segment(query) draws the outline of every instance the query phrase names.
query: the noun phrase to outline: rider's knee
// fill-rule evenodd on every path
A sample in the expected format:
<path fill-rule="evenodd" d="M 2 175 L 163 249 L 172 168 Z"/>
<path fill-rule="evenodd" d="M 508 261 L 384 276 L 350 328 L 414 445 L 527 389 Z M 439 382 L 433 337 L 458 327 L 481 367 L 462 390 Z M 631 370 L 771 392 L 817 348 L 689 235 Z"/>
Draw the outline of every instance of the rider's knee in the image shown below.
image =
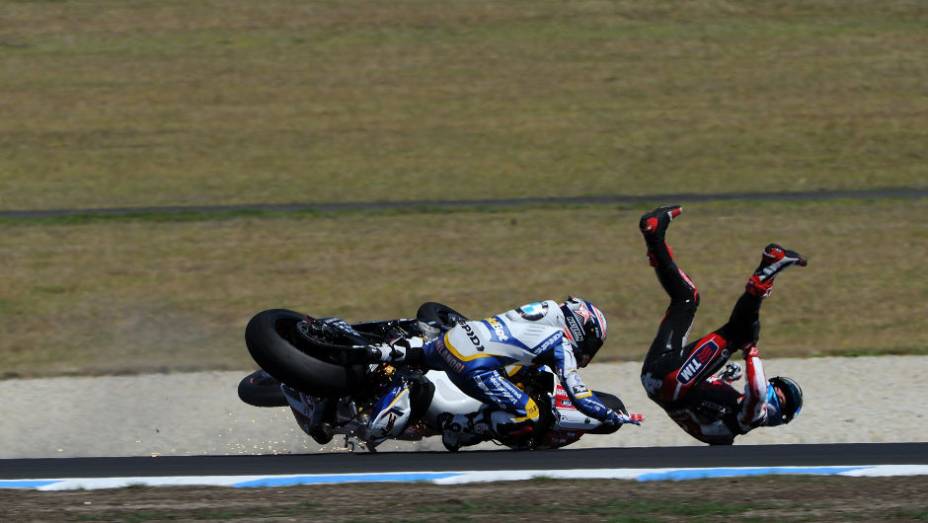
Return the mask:
<path fill-rule="evenodd" d="M 537 422 L 540 416 L 540 412 L 539 408 L 537 404 L 533 399 L 529 398 L 524 409 L 525 415 L 521 417 L 528 421 L 533 422 Z"/>
<path fill-rule="evenodd" d="M 515 412 L 510 412 L 503 410 L 496 410 L 490 413 L 490 422 L 493 430 L 499 434 L 503 434 L 522 429 L 529 426 L 533 426 L 540 418 L 540 411 L 536 402 L 529 398 L 523 408 L 519 409 Z"/>

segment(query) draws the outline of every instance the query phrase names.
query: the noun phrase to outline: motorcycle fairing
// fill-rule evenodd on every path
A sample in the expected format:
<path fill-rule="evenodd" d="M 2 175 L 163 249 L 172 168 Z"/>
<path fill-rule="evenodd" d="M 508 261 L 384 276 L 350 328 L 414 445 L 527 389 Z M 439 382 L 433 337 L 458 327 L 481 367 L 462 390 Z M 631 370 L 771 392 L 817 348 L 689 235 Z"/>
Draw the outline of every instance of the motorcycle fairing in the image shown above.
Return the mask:
<path fill-rule="evenodd" d="M 411 383 L 403 380 L 394 383 L 394 384 L 373 409 L 374 415 L 370 424 L 369 442 L 377 445 L 390 438 L 398 438 L 406 428 L 412 414 L 411 391 Z"/>

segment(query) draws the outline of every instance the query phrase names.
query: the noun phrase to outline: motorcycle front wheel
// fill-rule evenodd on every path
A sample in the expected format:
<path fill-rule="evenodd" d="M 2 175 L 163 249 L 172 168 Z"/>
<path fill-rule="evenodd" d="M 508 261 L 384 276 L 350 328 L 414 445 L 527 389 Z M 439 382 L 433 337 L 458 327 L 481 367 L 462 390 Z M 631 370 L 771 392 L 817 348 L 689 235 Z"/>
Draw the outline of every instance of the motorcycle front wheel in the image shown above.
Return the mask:
<path fill-rule="evenodd" d="M 297 324 L 305 320 L 305 316 L 294 311 L 283 309 L 271 309 L 259 313 L 250 320 L 246 328 L 245 337 L 248 350 L 255 362 L 273 378 L 307 394 L 326 397 L 348 395 L 362 387 L 368 366 L 362 364 L 342 365 L 331 362 L 331 352 L 342 348 L 312 341 L 300 336 L 297 330 Z M 352 350 L 347 346 L 343 350 Z"/>

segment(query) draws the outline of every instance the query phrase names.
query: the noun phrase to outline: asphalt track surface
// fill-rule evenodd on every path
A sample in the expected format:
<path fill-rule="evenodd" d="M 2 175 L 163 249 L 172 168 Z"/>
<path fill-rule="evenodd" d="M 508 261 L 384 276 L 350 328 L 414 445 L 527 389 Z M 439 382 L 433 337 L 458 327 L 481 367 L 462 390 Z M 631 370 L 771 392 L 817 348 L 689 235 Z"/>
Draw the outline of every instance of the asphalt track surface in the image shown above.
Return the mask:
<path fill-rule="evenodd" d="M 0 218 L 28 219 L 33 218 L 131 216 L 185 214 L 221 214 L 256 212 L 288 213 L 293 212 L 327 212 L 361 210 L 388 210 L 392 209 L 415 210 L 469 208 L 497 208 L 550 205 L 576 205 L 682 203 L 734 201 L 815 201 L 845 199 L 880 199 L 889 198 L 912 199 L 928 197 L 928 187 L 902 187 L 864 190 L 829 190 L 786 192 L 742 192 L 701 194 L 697 193 L 676 193 L 641 195 L 618 195 L 555 197 L 536 197 L 501 199 L 385 201 L 361 202 L 222 205 L 204 206 L 177 206 L 108 208 L 29 210 L 12 210 L 0 211 Z"/>
<path fill-rule="evenodd" d="M 354 454 L 343 453 L 333 454 L 106 458 L 24 459 L 0 460 L 0 480 L 67 478 L 178 476 L 212 476 L 454 471 L 606 469 L 625 468 L 667 468 L 805 466 L 904 465 L 928 465 L 928 443 L 883 443 L 871 444 L 741 445 L 726 447 L 630 447 L 523 452 L 493 451 Z"/>

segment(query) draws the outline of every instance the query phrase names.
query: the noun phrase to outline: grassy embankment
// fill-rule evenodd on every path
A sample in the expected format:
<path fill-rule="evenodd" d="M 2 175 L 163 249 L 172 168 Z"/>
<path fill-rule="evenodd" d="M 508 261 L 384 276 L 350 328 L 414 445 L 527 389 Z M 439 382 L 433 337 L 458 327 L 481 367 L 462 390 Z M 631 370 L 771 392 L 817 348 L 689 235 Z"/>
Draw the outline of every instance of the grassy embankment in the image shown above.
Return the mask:
<path fill-rule="evenodd" d="M 180 222 L 123 221 L 62 225 L 10 225 L 0 239 L 0 253 L 6 261 L 1 277 L 0 354 L 6 373 L 36 374 L 186 368 L 243 368 L 250 364 L 241 339 L 244 323 L 257 310 L 279 306 L 358 320 L 411 315 L 423 300 L 442 300 L 475 317 L 490 314 L 532 300 L 576 293 L 599 303 L 610 317 L 613 334 L 603 358 L 641 359 L 667 302 L 647 263 L 637 228 L 638 210 L 592 207 L 484 212 L 387 214 L 353 213 L 317 217 Z M 762 352 L 769 357 L 844 354 L 925 353 L 928 340 L 923 328 L 928 292 L 921 261 L 928 257 L 928 201 L 692 205 L 668 236 L 682 265 L 701 287 L 702 305 L 696 329 L 705 330 L 722 324 L 767 241 L 779 241 L 810 256 L 810 266 L 785 273 L 764 310 Z"/>
<path fill-rule="evenodd" d="M 878 478 L 816 477 L 793 476 L 658 482 L 558 480 L 543 479 L 517 482 L 456 485 L 416 485 L 413 497 L 408 484 L 322 485 L 304 487 L 237 489 L 188 486 L 181 488 L 140 488 L 62 492 L 0 491 L 0 514 L 10 520 L 123 521 L 252 521 L 256 519 L 321 519 L 338 522 L 399 521 L 500 521 L 577 520 L 601 522 L 634 523 L 673 521 L 806 521 L 827 522 L 866 521 L 925 521 L 928 515 L 923 493 L 928 481 L 925 476 Z"/>
<path fill-rule="evenodd" d="M 918 3 L 825 0 L 784 4 L 715 1 L 675 2 L 387 2 L 217 2 L 92 0 L 84 2 L 7 2 L 0 23 L 0 209 L 352 200 L 778 190 L 922 185 L 928 176 L 925 145 L 928 141 L 928 8 Z"/>
<path fill-rule="evenodd" d="M 395 4 L 248 2 L 113 1 L 7 3 L 0 25 L 0 171 L 0 209 L 266 202 L 499 197 L 594 194 L 926 186 L 928 12 L 918 4 L 820 1 L 785 6 L 702 1 L 685 3 L 439 2 L 430 0 Z M 639 359 L 651 335 L 664 300 L 643 259 L 634 227 L 638 212 L 603 207 L 443 214 L 352 213 L 328 216 L 244 217 L 223 221 L 137 221 L 133 220 L 0 222 L 0 373 L 26 375 L 177 368 L 238 368 L 248 365 L 240 334 L 248 315 L 264 307 L 286 306 L 359 319 L 411 314 L 422 299 L 441 299 L 477 316 L 532 299 L 575 292 L 602 303 L 618 329 L 606 356 Z M 705 301 L 698 325 L 708 328 L 722 322 L 762 244 L 773 238 L 809 252 L 814 265 L 789 275 L 765 311 L 766 355 L 924 352 L 925 279 L 916 272 L 925 248 L 925 204 L 840 202 L 827 204 L 693 207 L 673 237 L 682 261 L 702 286 Z"/>

